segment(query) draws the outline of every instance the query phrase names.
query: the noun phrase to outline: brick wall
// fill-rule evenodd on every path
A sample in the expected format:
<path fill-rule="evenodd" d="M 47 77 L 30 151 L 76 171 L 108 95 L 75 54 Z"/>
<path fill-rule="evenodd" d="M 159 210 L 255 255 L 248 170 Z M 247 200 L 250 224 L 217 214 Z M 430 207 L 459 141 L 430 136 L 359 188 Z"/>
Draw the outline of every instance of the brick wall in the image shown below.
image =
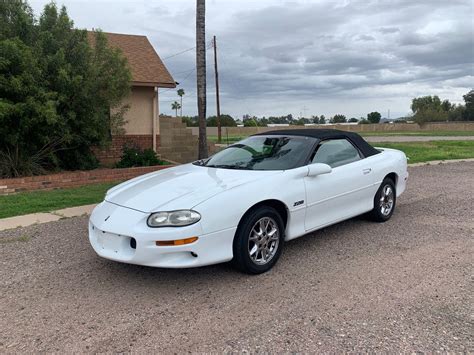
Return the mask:
<path fill-rule="evenodd" d="M 198 137 L 192 134 L 191 130 L 187 129 L 185 124 L 179 118 L 171 117 L 160 117 L 159 122 L 159 129 L 160 133 L 157 137 L 157 152 L 162 158 L 181 163 L 187 163 L 196 160 L 198 156 Z M 128 144 L 137 146 L 143 149 L 152 148 L 153 144 L 152 135 L 134 135 L 128 134 L 126 135 L 116 135 L 112 137 L 112 141 L 106 148 L 102 149 L 96 148 L 93 150 L 95 155 L 99 160 L 101 165 L 111 167 L 120 159 L 124 145 Z M 209 142 L 208 145 L 209 154 L 214 154 L 218 149 L 213 143 Z"/>
<path fill-rule="evenodd" d="M 98 169 L 87 171 L 82 171 L 64 172 L 55 174 L 8 179 L 0 179 L 0 195 L 12 194 L 18 192 L 62 188 L 75 187 L 87 185 L 95 183 L 99 183 L 119 181 L 124 181 L 143 174 L 172 167 L 173 165 L 161 166 L 142 167 L 118 169 Z"/>
<path fill-rule="evenodd" d="M 137 146 L 142 149 L 152 149 L 153 143 L 152 134 L 148 135 L 116 135 L 112 137 L 112 141 L 107 147 L 102 149 L 96 148 L 93 149 L 95 155 L 103 166 L 111 166 L 120 160 L 120 159 L 124 145 L 128 144 Z M 157 135 L 157 146 L 159 146 L 161 136 Z"/>

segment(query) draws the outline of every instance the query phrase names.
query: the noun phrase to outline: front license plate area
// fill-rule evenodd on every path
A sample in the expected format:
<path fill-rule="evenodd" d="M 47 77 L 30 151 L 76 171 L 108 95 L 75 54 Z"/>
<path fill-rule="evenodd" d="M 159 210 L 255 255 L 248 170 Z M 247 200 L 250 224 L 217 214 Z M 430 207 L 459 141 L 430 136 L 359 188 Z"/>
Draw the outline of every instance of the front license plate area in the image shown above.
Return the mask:
<path fill-rule="evenodd" d="M 119 253 L 122 249 L 126 243 L 126 237 L 113 234 L 105 232 L 99 232 L 98 238 L 98 242 L 102 249 L 103 249 L 115 252 L 115 253 Z"/>

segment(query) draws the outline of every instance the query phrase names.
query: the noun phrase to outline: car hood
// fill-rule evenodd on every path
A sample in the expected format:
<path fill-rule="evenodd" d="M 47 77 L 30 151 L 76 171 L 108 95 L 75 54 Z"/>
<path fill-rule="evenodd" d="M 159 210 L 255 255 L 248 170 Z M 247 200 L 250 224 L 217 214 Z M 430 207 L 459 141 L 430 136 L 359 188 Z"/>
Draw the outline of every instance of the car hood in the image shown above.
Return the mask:
<path fill-rule="evenodd" d="M 209 168 L 191 164 L 179 165 L 181 166 L 166 169 L 144 175 L 125 182 L 111 189 L 106 195 L 105 200 L 114 204 L 148 213 L 163 210 L 170 210 L 191 208 L 215 195 L 227 190 L 276 174 L 282 171 L 258 171 Z"/>

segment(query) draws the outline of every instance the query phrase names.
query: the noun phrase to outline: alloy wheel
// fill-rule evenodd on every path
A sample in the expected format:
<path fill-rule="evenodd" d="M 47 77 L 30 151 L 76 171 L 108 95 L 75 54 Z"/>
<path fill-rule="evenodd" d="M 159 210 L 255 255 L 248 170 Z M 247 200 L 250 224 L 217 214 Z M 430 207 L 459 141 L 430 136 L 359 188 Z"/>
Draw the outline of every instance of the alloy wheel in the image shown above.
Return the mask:
<path fill-rule="evenodd" d="M 278 225 L 275 220 L 269 217 L 263 217 L 257 221 L 251 229 L 248 241 L 248 251 L 251 261 L 258 265 L 265 265 L 274 257 L 278 249 L 280 236 Z"/>
<path fill-rule="evenodd" d="M 393 188 L 389 185 L 388 184 L 383 187 L 381 196 L 380 201 L 380 210 L 382 215 L 384 216 L 388 216 L 391 212 L 393 208 L 394 204 L 394 193 Z"/>

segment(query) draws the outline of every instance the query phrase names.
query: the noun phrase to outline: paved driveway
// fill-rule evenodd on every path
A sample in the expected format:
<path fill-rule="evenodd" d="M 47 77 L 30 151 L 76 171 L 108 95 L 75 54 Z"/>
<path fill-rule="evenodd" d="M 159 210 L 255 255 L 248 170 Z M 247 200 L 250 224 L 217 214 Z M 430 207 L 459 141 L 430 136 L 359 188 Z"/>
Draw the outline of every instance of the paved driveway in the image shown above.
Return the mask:
<path fill-rule="evenodd" d="M 472 278 L 474 213 L 472 207 L 474 180 L 474 162 L 411 168 L 409 189 L 401 199 L 392 220 L 384 224 L 375 224 L 360 218 L 351 220 L 288 243 L 280 261 L 270 273 L 253 277 L 237 273 L 227 265 L 185 270 L 163 270 L 120 264 L 99 259 L 89 247 L 86 234 L 87 218 L 81 217 L 0 233 L 1 266 L 0 335 L 0 352 L 36 351 L 115 352 L 154 350 L 167 353 L 190 351 L 337 351 L 349 350 L 364 351 L 473 351 L 473 288 Z"/>

